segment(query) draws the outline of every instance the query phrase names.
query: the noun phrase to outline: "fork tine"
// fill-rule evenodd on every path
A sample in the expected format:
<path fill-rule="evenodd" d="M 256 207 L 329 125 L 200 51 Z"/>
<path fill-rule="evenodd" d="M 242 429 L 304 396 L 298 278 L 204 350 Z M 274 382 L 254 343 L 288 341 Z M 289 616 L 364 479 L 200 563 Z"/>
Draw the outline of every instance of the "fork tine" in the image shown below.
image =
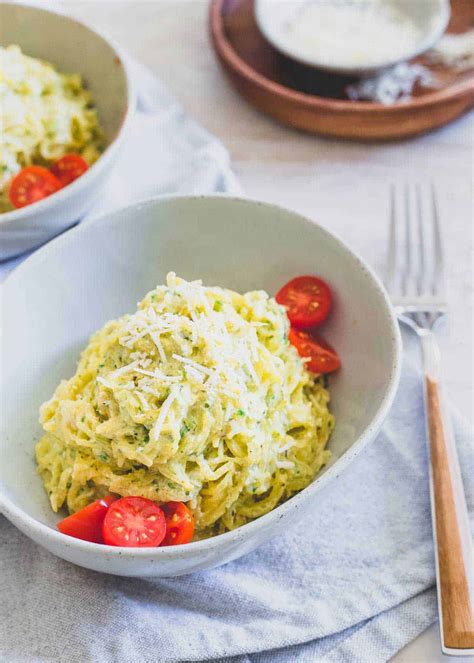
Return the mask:
<path fill-rule="evenodd" d="M 431 287 L 431 293 L 434 295 L 444 294 L 444 261 L 442 241 L 440 222 L 437 201 L 434 184 L 432 182 L 431 187 L 432 213 L 433 222 L 434 244 L 434 260 L 433 279 Z"/>
<path fill-rule="evenodd" d="M 405 183 L 404 192 L 405 222 L 405 262 L 402 279 L 402 293 L 405 297 L 409 292 L 410 279 L 412 275 L 412 258 L 411 235 L 411 220 L 410 197 L 410 191 L 408 183 Z"/>
<path fill-rule="evenodd" d="M 390 223 L 385 282 L 390 293 L 398 315 L 421 328 L 431 328 L 434 322 L 447 311 L 443 281 L 443 251 L 440 221 L 434 186 L 431 186 L 431 207 L 429 195 L 425 202 L 425 192 L 429 193 L 429 188 L 417 183 L 412 186 L 407 182 L 402 189 L 392 184 L 390 190 Z"/>
<path fill-rule="evenodd" d="M 418 237 L 419 265 L 417 283 L 417 294 L 422 296 L 425 282 L 425 241 L 423 223 L 423 212 L 421 190 L 419 183 L 417 183 L 415 188 L 416 194 L 416 201 L 418 233 Z"/>
<path fill-rule="evenodd" d="M 395 291 L 396 263 L 396 189 L 393 183 L 390 188 L 390 220 L 389 237 L 386 276 L 386 286 L 389 291 Z"/>

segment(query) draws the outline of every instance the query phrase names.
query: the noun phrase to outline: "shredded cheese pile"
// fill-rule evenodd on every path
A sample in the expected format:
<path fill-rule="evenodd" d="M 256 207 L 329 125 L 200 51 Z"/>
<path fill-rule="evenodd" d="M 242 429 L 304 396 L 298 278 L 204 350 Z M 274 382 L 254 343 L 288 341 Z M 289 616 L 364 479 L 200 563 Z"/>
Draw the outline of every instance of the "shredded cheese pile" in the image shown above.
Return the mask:
<path fill-rule="evenodd" d="M 399 102 L 405 102 L 411 99 L 412 94 L 416 86 L 427 88 L 433 88 L 437 86 L 438 82 L 434 74 L 425 65 L 418 63 L 403 62 L 382 71 L 372 77 L 363 78 L 346 88 L 347 97 L 353 101 L 364 100 L 389 105 Z"/>
<path fill-rule="evenodd" d="M 12 209 L 6 190 L 8 183 L 23 167 L 34 164 L 48 166 L 54 161 L 70 151 L 79 154 L 91 165 L 98 157 L 103 144 L 96 111 L 93 106 L 90 93 L 84 89 L 81 77 L 77 74 L 61 74 L 50 64 L 23 54 L 18 46 L 12 45 L 6 48 L 0 47 L 0 213 Z"/>
<path fill-rule="evenodd" d="M 449 67 L 456 71 L 467 71 L 474 68 L 474 28 L 464 33 L 456 34 L 445 34 L 440 40 L 427 54 L 429 61 L 434 64 Z"/>
<path fill-rule="evenodd" d="M 107 492 L 142 496 L 162 503 L 173 500 L 187 502 L 195 514 L 198 536 L 206 536 L 234 528 L 266 513 L 311 482 L 330 457 L 325 447 L 335 422 L 328 409 L 329 394 L 318 377 L 310 374 L 287 338 L 288 322 L 285 310 L 263 291 L 240 294 L 217 287 L 203 287 L 200 281 L 186 282 L 170 273 L 166 284 L 147 294 L 135 313 L 110 322 L 94 335 L 82 355 L 75 376 L 59 385 L 51 400 L 42 406 L 40 418 L 46 433 L 36 446 L 38 467 L 55 512 L 64 505 L 73 513 Z"/>
<path fill-rule="evenodd" d="M 424 64 L 417 62 L 402 62 L 371 77 L 361 79 L 360 81 L 346 88 L 346 94 L 350 100 L 366 100 L 389 105 L 410 100 L 415 87 L 428 88 L 438 88 L 441 84 L 435 73 Z M 460 34 L 445 34 L 433 48 L 426 53 L 425 60 L 429 64 L 448 68 L 455 72 L 463 72 L 474 68 L 474 29 Z"/>

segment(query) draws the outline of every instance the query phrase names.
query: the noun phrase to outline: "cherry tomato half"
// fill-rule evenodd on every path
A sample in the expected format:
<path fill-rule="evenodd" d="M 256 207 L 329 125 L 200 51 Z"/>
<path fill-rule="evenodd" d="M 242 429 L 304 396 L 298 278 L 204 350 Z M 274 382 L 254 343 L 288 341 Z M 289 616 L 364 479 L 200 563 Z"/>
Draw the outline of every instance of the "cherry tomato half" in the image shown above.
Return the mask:
<path fill-rule="evenodd" d="M 86 161 L 79 154 L 66 154 L 55 162 L 51 167 L 51 171 L 58 179 L 60 181 L 62 186 L 66 186 L 82 175 L 83 173 L 87 171 L 89 167 Z"/>
<path fill-rule="evenodd" d="M 330 288 L 322 279 L 311 276 L 301 276 L 293 279 L 280 289 L 275 298 L 278 303 L 286 307 L 289 320 L 294 327 L 300 329 L 309 329 L 320 324 L 325 321 L 329 314 L 332 303 L 332 296 Z"/>
<path fill-rule="evenodd" d="M 67 517 L 58 523 L 58 530 L 64 534 L 80 539 L 97 543 L 103 543 L 102 528 L 105 516 L 110 506 L 117 498 L 110 495 L 96 501 L 77 512 Z"/>
<path fill-rule="evenodd" d="M 61 188 L 61 182 L 47 169 L 40 166 L 29 166 L 24 168 L 14 177 L 10 183 L 8 192 L 11 203 L 16 208 L 21 208 L 41 200 L 46 197 L 57 191 Z"/>
<path fill-rule="evenodd" d="M 152 547 L 159 546 L 165 537 L 166 529 L 165 516 L 159 505 L 148 499 L 136 496 L 119 498 L 109 509 L 104 520 L 102 530 L 104 543 L 108 545 L 130 547 Z"/>
<path fill-rule="evenodd" d="M 185 504 L 181 502 L 169 502 L 163 504 L 162 508 L 165 514 L 166 522 L 166 535 L 161 545 L 166 546 L 182 544 L 188 543 L 192 540 L 194 532 L 194 518 L 191 512 Z"/>
<path fill-rule="evenodd" d="M 335 350 L 325 341 L 321 337 L 317 337 L 304 331 L 291 328 L 289 334 L 289 341 L 294 345 L 301 357 L 311 359 L 306 365 L 310 371 L 317 374 L 324 373 L 329 373 L 335 371 L 341 367 L 341 362 L 339 357 Z"/>

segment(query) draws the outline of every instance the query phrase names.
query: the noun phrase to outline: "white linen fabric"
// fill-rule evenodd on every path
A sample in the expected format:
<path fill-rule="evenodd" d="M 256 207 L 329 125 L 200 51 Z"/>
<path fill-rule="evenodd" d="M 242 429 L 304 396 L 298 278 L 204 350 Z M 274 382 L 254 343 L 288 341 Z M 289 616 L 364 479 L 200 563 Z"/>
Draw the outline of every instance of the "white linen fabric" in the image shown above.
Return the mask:
<path fill-rule="evenodd" d="M 433 553 L 429 501 L 421 371 L 417 339 L 404 330 L 404 364 L 396 401 L 380 435 L 334 484 L 321 493 L 311 521 L 265 545 L 253 553 L 223 567 L 185 577 L 163 580 L 121 578 L 99 574 L 66 563 L 33 544 L 0 515 L 0 660 L 9 662 L 133 663 L 217 660 L 237 663 L 384 662 L 436 619 Z M 133 131 L 106 192 L 87 223 L 108 210 L 147 196 L 168 192 L 240 192 L 231 170 L 227 153 L 221 144 L 191 120 L 153 77 L 143 68 L 134 64 L 140 95 Z M 470 512 L 474 510 L 474 457 L 471 432 L 458 415 L 453 417 Z M 3 277 L 22 258 L 0 266 Z"/>

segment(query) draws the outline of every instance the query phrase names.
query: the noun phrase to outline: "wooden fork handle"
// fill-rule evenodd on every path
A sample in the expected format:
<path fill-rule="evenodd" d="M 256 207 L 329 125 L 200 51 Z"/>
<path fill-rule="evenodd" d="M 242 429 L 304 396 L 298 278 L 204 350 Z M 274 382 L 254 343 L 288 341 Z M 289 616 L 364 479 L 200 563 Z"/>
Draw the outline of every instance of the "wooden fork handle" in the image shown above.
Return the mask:
<path fill-rule="evenodd" d="M 441 386 L 439 352 L 436 339 L 430 331 L 422 335 L 422 341 L 425 369 L 425 394 L 430 453 L 430 480 L 433 532 L 436 555 L 436 569 L 441 637 L 443 652 L 454 655 L 470 655 L 474 653 L 474 560 L 469 520 L 454 437 Z"/>

